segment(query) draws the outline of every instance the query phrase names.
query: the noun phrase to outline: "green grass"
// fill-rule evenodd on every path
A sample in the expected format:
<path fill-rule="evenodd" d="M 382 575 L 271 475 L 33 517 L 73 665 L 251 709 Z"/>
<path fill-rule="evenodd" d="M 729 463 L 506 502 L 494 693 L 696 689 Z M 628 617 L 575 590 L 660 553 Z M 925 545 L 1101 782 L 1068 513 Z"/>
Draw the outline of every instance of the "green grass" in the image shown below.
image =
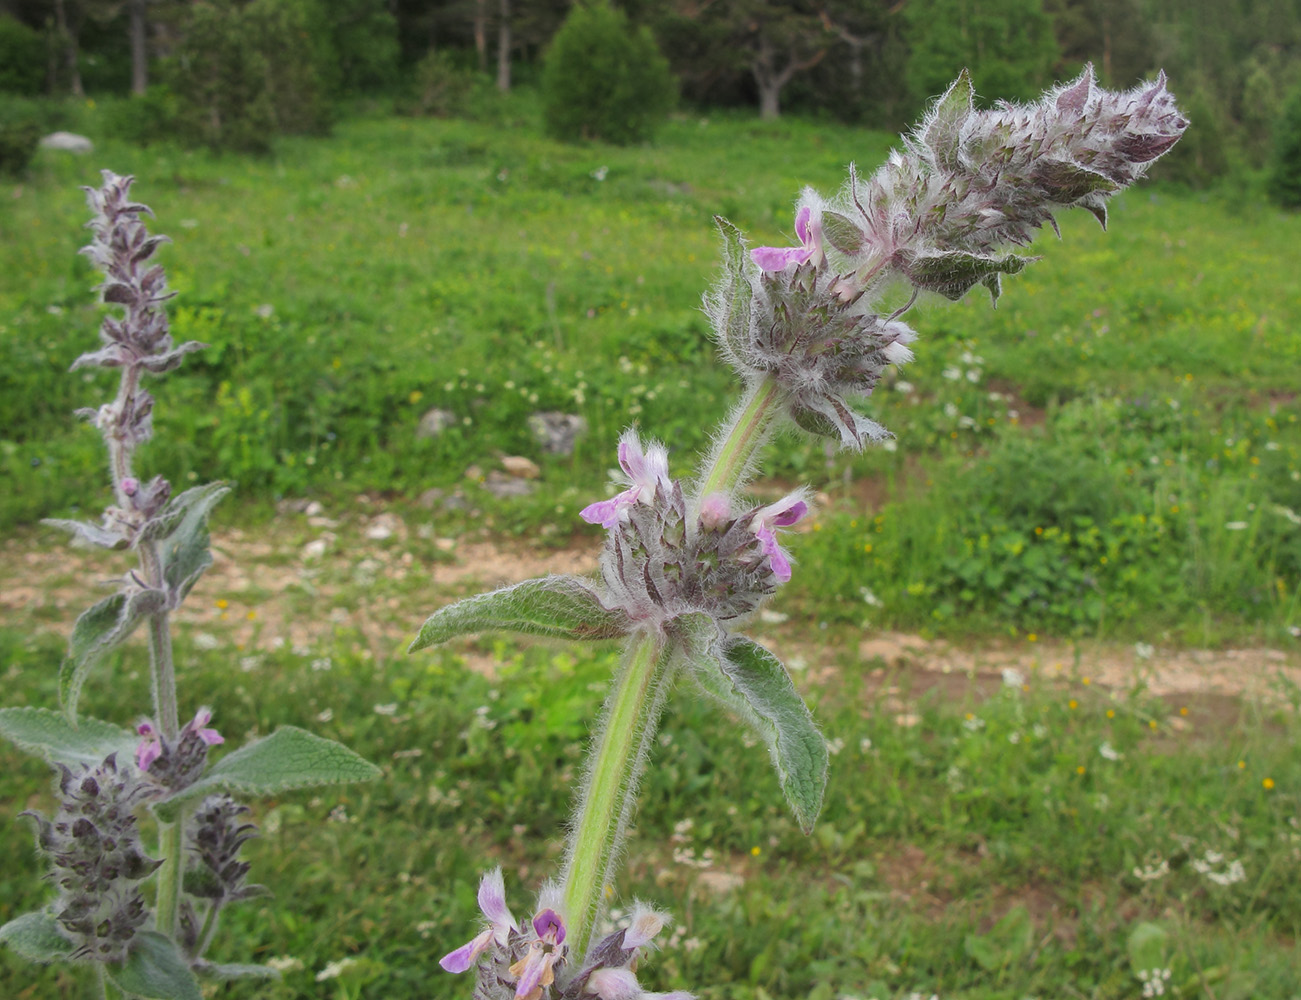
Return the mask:
<path fill-rule="evenodd" d="M 672 445 L 677 469 L 688 472 L 734 394 L 732 376 L 716 361 L 699 302 L 716 266 L 712 214 L 726 214 L 764 244 L 788 239 L 791 201 L 802 184 L 834 191 L 851 159 L 868 168 L 880 161 L 891 137 L 794 119 L 770 124 L 737 117 L 677 118 L 651 148 L 569 147 L 542 138 L 526 96 L 486 123 L 364 117 L 342 123 L 333 138 L 285 140 L 263 161 L 125 144 L 98 133 L 112 117 L 82 110 L 80 125 L 101 142 L 92 159 L 38 157 L 31 179 L 0 201 L 0 267 L 0 468 L 10 485 L 0 503 L 0 524 L 21 523 L 94 503 L 85 486 L 102 466 L 96 439 L 70 413 L 107 396 L 109 376 L 66 377 L 66 365 L 94 339 L 93 274 L 77 254 L 85 212 L 76 184 L 95 182 L 99 164 L 140 176 L 137 193 L 158 211 L 158 228 L 176 239 L 163 258 L 179 296 L 171 312 L 176 335 L 212 345 L 159 388 L 158 436 L 145 461 L 165 474 L 230 479 L 246 501 L 299 495 L 413 497 L 431 486 L 468 491 L 475 511 L 465 526 L 561 541 L 584 529 L 575 512 L 603 489 L 618 432 L 632 420 Z M 1155 625 L 1170 641 L 1291 641 L 1301 565 L 1301 435 L 1293 396 L 1301 347 L 1300 220 L 1254 204 L 1231 204 L 1148 187 L 1116 201 L 1108 234 L 1082 213 L 1063 218 L 1064 242 L 1043 238 L 1040 262 L 1010 283 L 996 312 L 980 298 L 917 310 L 918 360 L 866 405 L 899 436 L 897 451 L 828 460 L 819 443 L 785 438 L 771 447 L 767 471 L 783 480 L 808 479 L 836 499 L 821 539 L 793 548 L 820 569 L 795 583 L 800 598 L 845 620 L 943 632 L 1147 635 Z M 463 477 L 467 470 L 491 471 L 501 454 L 528 454 L 543 465 L 543 488 L 532 498 L 496 501 Z M 591 426 L 572 458 L 542 455 L 525 422 L 532 411 L 580 412 Z M 415 437 L 418 418 L 437 406 L 460 421 L 433 441 Z M 883 604 L 864 613 L 863 587 Z M 882 517 L 869 536 L 852 523 Z"/>
<path fill-rule="evenodd" d="M 1135 689 L 1109 692 L 1078 677 L 1029 674 L 1024 689 L 988 678 L 896 672 L 857 658 L 854 630 L 830 629 L 818 670 L 796 673 L 835 750 L 824 814 L 812 838 L 803 836 L 783 803 L 765 751 L 684 685 L 674 695 L 647 778 L 619 899 L 638 896 L 671 909 L 681 923 L 645 974 L 659 988 L 691 988 L 708 1000 L 844 996 L 978 998 L 1064 997 L 1131 998 L 1141 991 L 1128 949 L 1131 933 L 1147 922 L 1165 931 L 1157 952 L 1185 997 L 1246 998 L 1300 996 L 1301 773 L 1296 756 L 1298 691 L 1282 687 L 1264 704 L 1208 696 L 1170 703 Z M 280 986 L 219 990 L 228 997 L 464 997 L 466 985 L 437 969 L 436 959 L 475 931 L 474 888 L 480 869 L 503 863 L 517 914 L 556 862 L 582 744 L 614 659 L 609 647 L 520 646 L 484 639 L 463 651 L 491 654 L 498 666 L 494 681 L 465 670 L 458 650 L 378 662 L 342 632 L 297 653 L 284 650 L 232 664 L 230 652 L 180 645 L 186 691 L 212 692 L 218 726 L 236 742 L 288 722 L 343 740 L 385 768 L 377 785 L 289 796 L 257 807 L 263 837 L 249 846 L 254 880 L 270 884 L 277 897 L 232 911 L 214 957 L 234 961 L 291 956 L 304 964 Z M 0 922 L 40 904 L 50 891 L 31 877 L 32 843 L 18 810 L 49 807 L 44 766 L 6 751 L 0 757 Z M 5 631 L 9 704 L 52 704 L 57 638 L 33 640 Z M 135 649 L 123 670 L 101 669 L 84 699 L 85 710 L 109 716 L 148 695 Z M 0 974 L 26 997 L 84 997 L 85 977 L 24 967 L 0 952 Z M 1243 879 L 1221 887 L 1195 868 L 1211 850 L 1223 854 L 1215 874 L 1240 861 Z M 320 985 L 314 974 L 346 955 L 365 959 L 344 979 Z M 708 889 L 709 872 L 735 876 L 728 891 Z"/>

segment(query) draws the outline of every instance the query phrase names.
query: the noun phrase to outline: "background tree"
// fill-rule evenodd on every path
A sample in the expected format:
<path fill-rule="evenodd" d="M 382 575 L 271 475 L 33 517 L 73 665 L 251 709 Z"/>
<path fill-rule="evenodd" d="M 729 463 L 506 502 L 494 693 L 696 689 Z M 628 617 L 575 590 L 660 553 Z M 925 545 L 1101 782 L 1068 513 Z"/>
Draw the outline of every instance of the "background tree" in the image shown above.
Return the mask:
<path fill-rule="evenodd" d="M 956 69 L 967 68 L 984 99 L 1030 100 L 1052 82 L 1058 51 L 1051 20 L 1044 10 L 1042 0 L 912 0 L 906 8 L 907 40 L 910 50 L 908 77 L 915 94 L 924 99 L 944 92 Z"/>

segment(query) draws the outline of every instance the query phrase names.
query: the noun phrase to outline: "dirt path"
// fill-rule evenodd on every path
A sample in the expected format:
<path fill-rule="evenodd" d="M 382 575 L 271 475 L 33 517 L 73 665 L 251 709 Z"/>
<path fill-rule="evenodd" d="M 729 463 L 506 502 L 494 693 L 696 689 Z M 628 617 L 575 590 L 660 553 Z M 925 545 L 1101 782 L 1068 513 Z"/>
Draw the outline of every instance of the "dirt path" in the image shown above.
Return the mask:
<path fill-rule="evenodd" d="M 335 519 L 315 505 L 300 513 L 286 512 L 257 530 L 217 529 L 213 539 L 214 563 L 177 617 L 178 626 L 203 646 L 232 648 L 241 654 L 288 645 L 305 652 L 343 632 L 359 638 L 376 657 L 389 657 L 404 649 L 427 614 L 454 597 L 552 572 L 591 573 L 597 568 L 599 542 L 548 550 L 523 542 L 440 537 L 433 522 L 413 523 L 388 512 L 357 509 Z M 944 679 L 1001 679 L 1005 670 L 1031 678 L 1084 678 L 1110 688 L 1128 688 L 1139 679 L 1158 695 L 1259 696 L 1278 690 L 1279 677 L 1301 686 L 1301 653 L 1273 649 L 1175 650 L 1088 640 L 1077 643 L 1051 641 L 963 645 L 901 633 L 838 634 L 833 644 L 815 644 L 795 621 L 761 621 L 755 625 L 759 635 L 812 683 L 828 682 L 854 658 L 866 669 L 900 668 L 909 673 L 931 674 L 930 687 Z M 84 581 L 111 580 L 128 564 L 122 553 L 70 549 L 42 530 L 7 540 L 0 552 L 0 626 L 66 635 L 76 615 L 94 599 Z"/>

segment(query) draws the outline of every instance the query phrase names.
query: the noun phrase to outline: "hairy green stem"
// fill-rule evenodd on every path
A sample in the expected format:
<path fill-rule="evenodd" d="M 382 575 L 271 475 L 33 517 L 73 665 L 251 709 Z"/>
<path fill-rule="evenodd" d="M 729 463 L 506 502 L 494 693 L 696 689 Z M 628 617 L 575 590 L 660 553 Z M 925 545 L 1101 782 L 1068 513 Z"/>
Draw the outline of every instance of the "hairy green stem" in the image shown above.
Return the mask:
<path fill-rule="evenodd" d="M 214 902 L 210 904 L 191 959 L 196 960 L 202 957 L 206 951 L 216 930 L 218 922 L 218 916 L 221 906 L 220 902 Z"/>
<path fill-rule="evenodd" d="M 700 492 L 701 497 L 730 490 L 736 486 L 758 449 L 766 440 L 774 420 L 780 412 L 780 403 L 784 392 L 773 377 L 768 376 L 752 387 L 714 454 L 711 468 L 705 477 Z"/>
<path fill-rule="evenodd" d="M 164 861 L 157 874 L 157 892 L 155 918 L 158 931 L 170 937 L 175 937 L 182 884 L 182 867 L 184 852 L 184 821 L 158 822 L 159 852 Z"/>
<path fill-rule="evenodd" d="M 638 780 L 653 738 L 670 680 L 664 635 L 657 631 L 643 633 L 632 639 L 597 726 L 597 735 L 590 753 L 585 785 L 580 797 L 562 877 L 567 927 L 567 942 L 572 955 L 584 955 L 619 858 L 619 852 L 635 803 Z"/>
<path fill-rule="evenodd" d="M 603 709 L 588 756 L 587 771 L 571 832 L 562 877 L 569 953 L 582 957 L 589 947 L 593 927 L 612 888 L 622 843 L 634 810 L 639 778 L 654 739 L 664 701 L 672 680 L 674 657 L 666 636 L 657 629 L 632 636 L 627 646 L 624 661 Z M 727 429 L 703 481 L 701 495 L 733 489 L 766 439 L 780 408 L 783 390 L 769 377 L 753 386 Z"/>
<path fill-rule="evenodd" d="M 100 1000 L 108 1000 L 108 993 L 106 979 L 106 975 L 102 964 L 96 962 L 94 965 L 96 976 L 96 997 Z"/>
<path fill-rule="evenodd" d="M 179 715 L 175 671 L 170 630 L 169 612 L 165 610 L 147 617 L 151 668 L 151 684 L 154 706 L 154 719 L 163 738 L 175 747 L 179 736 Z M 157 876 L 156 924 L 159 932 L 175 937 L 184 866 L 184 817 L 183 813 L 174 823 L 159 822 L 159 853 L 163 861 Z M 164 586 L 158 553 L 153 543 L 146 543 L 141 550 L 142 567 L 149 582 L 156 587 Z"/>

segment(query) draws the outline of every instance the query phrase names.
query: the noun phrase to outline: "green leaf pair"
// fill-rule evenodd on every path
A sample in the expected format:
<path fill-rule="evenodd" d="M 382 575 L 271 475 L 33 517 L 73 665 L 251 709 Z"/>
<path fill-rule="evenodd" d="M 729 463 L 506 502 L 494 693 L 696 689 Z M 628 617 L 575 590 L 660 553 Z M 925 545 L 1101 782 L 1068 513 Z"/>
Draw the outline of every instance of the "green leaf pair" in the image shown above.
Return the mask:
<path fill-rule="evenodd" d="M 178 606 L 211 563 L 207 519 L 214 505 L 230 490 L 222 483 L 212 483 L 190 489 L 172 499 L 167 506 L 141 529 L 139 542 L 157 545 L 162 572 L 162 587 L 129 588 L 102 600 L 81 615 L 74 626 L 67 653 L 60 668 L 59 697 L 69 719 L 75 724 L 80 693 L 90 672 L 107 653 L 127 640 L 144 618 Z"/>

